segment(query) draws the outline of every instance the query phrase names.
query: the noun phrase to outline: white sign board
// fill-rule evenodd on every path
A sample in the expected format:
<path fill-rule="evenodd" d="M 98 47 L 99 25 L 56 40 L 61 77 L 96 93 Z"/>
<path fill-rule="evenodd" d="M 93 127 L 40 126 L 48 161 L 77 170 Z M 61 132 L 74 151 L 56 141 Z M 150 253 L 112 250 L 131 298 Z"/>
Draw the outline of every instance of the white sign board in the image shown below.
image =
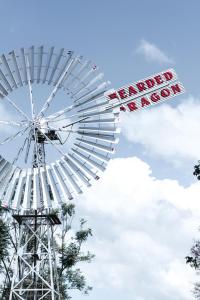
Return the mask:
<path fill-rule="evenodd" d="M 185 92 L 183 85 L 179 81 L 176 73 L 174 69 L 170 69 L 151 76 L 139 81 L 122 87 L 116 90 L 108 91 L 105 95 L 109 102 L 111 107 L 119 107 L 123 111 L 129 111 L 133 112 L 167 100 L 171 98 L 181 94 Z"/>

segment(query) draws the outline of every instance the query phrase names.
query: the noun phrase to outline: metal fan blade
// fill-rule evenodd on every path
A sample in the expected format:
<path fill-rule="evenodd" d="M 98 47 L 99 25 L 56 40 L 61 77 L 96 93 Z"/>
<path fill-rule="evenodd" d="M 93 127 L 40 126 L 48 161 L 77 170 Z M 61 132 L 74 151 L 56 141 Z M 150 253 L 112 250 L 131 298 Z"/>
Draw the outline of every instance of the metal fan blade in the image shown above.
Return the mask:
<path fill-rule="evenodd" d="M 110 160 L 109 153 L 109 151 L 106 156 L 94 150 L 94 146 L 92 149 L 90 149 L 84 146 L 82 146 L 79 144 L 75 143 L 74 145 L 80 149 L 81 149 L 87 153 L 88 153 L 104 161 L 108 161 Z"/>
<path fill-rule="evenodd" d="M 65 162 L 65 164 L 60 162 L 57 162 L 57 165 L 65 177 L 71 184 L 73 188 L 76 192 L 80 194 L 81 192 L 82 194 L 82 191 L 78 184 L 77 184 L 75 176 L 72 172 L 67 166 Z"/>
<path fill-rule="evenodd" d="M 56 85 L 59 81 L 62 75 L 65 71 L 65 70 L 70 62 L 72 58 L 72 54 L 71 52 L 69 56 L 68 54 L 68 57 L 62 68 L 57 77 L 55 81 L 54 80 L 54 85 Z M 70 74 L 74 65 L 74 63 L 72 63 L 70 68 L 69 69 L 68 71 Z M 61 84 L 63 84 L 63 82 L 65 79 L 65 77 L 64 77 Z"/>
<path fill-rule="evenodd" d="M 25 49 L 23 48 L 21 48 L 21 54 L 22 66 L 24 81 L 25 84 L 28 84 L 27 71 L 26 61 L 25 56 Z"/>
<path fill-rule="evenodd" d="M 51 47 L 49 53 L 48 51 L 47 62 L 45 68 L 43 80 L 43 84 L 44 83 L 46 82 L 48 73 L 50 66 L 53 55 L 54 49 L 54 47 Z"/>
<path fill-rule="evenodd" d="M 27 172 L 26 180 L 25 185 L 24 195 L 22 203 L 22 207 L 25 209 L 30 209 L 31 207 L 32 191 L 33 174 L 32 169 L 28 169 Z"/>
<path fill-rule="evenodd" d="M 40 182 L 39 173 L 37 168 L 34 168 L 33 171 L 33 199 L 32 208 L 36 210 L 38 209 L 36 208 L 43 206 L 43 203 L 41 198 L 40 187 Z"/>
<path fill-rule="evenodd" d="M 40 83 L 41 72 L 43 59 L 43 46 L 40 46 L 38 49 L 38 62 L 37 77 L 37 83 Z"/>
<path fill-rule="evenodd" d="M 100 170 L 103 171 L 105 170 L 105 165 L 107 165 L 103 162 L 101 162 L 101 164 L 97 162 L 93 159 L 92 160 L 91 155 L 87 156 L 82 153 L 79 151 L 73 148 L 72 147 L 72 151 L 75 153 L 85 161 L 90 162 L 88 163 Z M 72 156 L 74 156 L 73 154 Z"/>
<path fill-rule="evenodd" d="M 21 171 L 20 169 L 16 169 L 16 170 L 10 182 L 10 184 L 9 184 L 5 194 L 3 197 L 3 201 L 2 202 L 3 206 L 10 207 L 11 205 L 12 198 L 15 191 L 19 176 Z"/>
<path fill-rule="evenodd" d="M 6 86 L 9 91 L 12 92 L 13 89 L 12 88 L 6 77 L 1 69 L 0 70 L 0 76 L 3 82 Z"/>
<path fill-rule="evenodd" d="M 89 141 L 83 138 L 77 138 L 76 140 L 80 141 L 81 142 L 89 145 L 107 152 L 113 153 L 114 151 L 114 149 L 113 144 L 110 144 L 110 146 L 107 146 L 96 142 L 96 143 Z"/>
<path fill-rule="evenodd" d="M 1 59 L 8 74 L 12 82 L 14 87 L 17 88 L 17 85 L 13 75 L 11 71 L 10 67 L 6 58 L 4 54 L 1 56 Z"/>
<path fill-rule="evenodd" d="M 85 72 L 89 67 L 91 63 L 91 61 L 85 61 L 87 62 L 83 63 L 80 69 L 76 75 L 68 85 L 69 86 L 71 86 L 70 89 L 71 90 L 75 89 L 78 85 L 79 83 L 80 85 L 81 77 L 80 79 L 81 74 Z"/>
<path fill-rule="evenodd" d="M 73 154 L 70 153 L 68 154 L 70 158 L 74 161 L 74 163 L 78 166 L 83 170 L 87 173 L 86 174 L 90 175 L 93 178 L 97 180 L 99 179 L 99 176 L 97 174 L 98 171 L 94 172 L 92 170 L 85 161 L 82 160 L 82 161 L 73 155 Z"/>
<path fill-rule="evenodd" d="M 0 94 L 1 98 L 4 98 L 5 95 L 8 95 L 8 93 L 5 87 L 0 83 Z"/>
<path fill-rule="evenodd" d="M 50 85 L 52 81 L 57 68 L 63 54 L 64 50 L 64 48 L 63 48 L 59 51 L 61 52 L 57 55 L 53 68 L 49 78 L 48 83 Z"/>
<path fill-rule="evenodd" d="M 91 111 L 91 109 L 102 107 L 104 107 L 109 104 L 108 103 L 107 101 L 102 101 L 101 103 L 97 103 L 93 105 L 89 106 L 88 106 L 77 111 L 78 112 L 84 112 Z"/>
<path fill-rule="evenodd" d="M 63 177 L 60 173 L 60 171 L 58 167 L 54 164 L 50 165 L 52 166 L 54 173 L 61 189 L 64 197 L 64 199 L 66 195 L 68 199 L 71 200 L 73 199 L 72 195 L 69 189 L 69 188 L 66 183 L 63 179 Z"/>
<path fill-rule="evenodd" d="M 24 169 L 20 174 L 16 188 L 14 198 L 12 202 L 12 208 L 15 209 L 20 209 L 21 205 L 22 196 L 24 191 L 24 185 L 26 178 L 26 172 Z"/>
<path fill-rule="evenodd" d="M 34 63 L 34 46 L 31 46 L 30 48 L 29 55 L 30 59 L 29 57 L 30 67 L 30 75 L 31 83 L 35 82 L 34 81 L 34 66 L 35 68 Z"/>
<path fill-rule="evenodd" d="M 46 170 L 45 170 L 42 168 L 40 172 L 41 181 L 42 195 L 43 195 L 44 207 L 49 208 L 53 207 L 52 206 L 51 200 L 50 197 L 50 193 L 49 186 L 47 181 L 47 177 Z"/>
<path fill-rule="evenodd" d="M 74 172 L 77 176 L 78 177 L 79 177 L 81 181 L 89 187 L 90 185 L 91 187 L 90 178 L 80 169 L 81 168 L 77 166 L 70 158 L 65 156 L 65 157 L 62 158 L 67 164 Z"/>
<path fill-rule="evenodd" d="M 115 143 L 117 142 L 117 140 L 114 135 L 115 134 L 111 135 L 105 134 L 98 133 L 100 134 L 91 133 L 87 133 L 83 131 L 80 131 L 79 129 L 78 134 L 81 135 L 83 137 L 88 137 L 93 139 L 97 139 L 110 142 Z"/>
<path fill-rule="evenodd" d="M 17 167 L 12 166 L 12 167 L 7 173 L 3 180 L 1 180 L 0 187 L 0 199 L 2 199 L 5 192 L 7 188 L 9 183 L 15 172 L 16 168 Z"/>
<path fill-rule="evenodd" d="M 56 207 L 62 204 L 62 203 L 58 189 L 53 175 L 53 171 L 49 166 L 47 169 L 47 175 L 48 179 L 51 189 L 53 196 L 53 206 Z"/>
<path fill-rule="evenodd" d="M 23 86 L 23 84 L 20 72 L 19 67 L 16 56 L 15 52 L 14 50 L 9 53 L 11 55 L 13 63 L 15 70 L 15 76 L 17 77 L 18 83 L 20 86 Z"/>

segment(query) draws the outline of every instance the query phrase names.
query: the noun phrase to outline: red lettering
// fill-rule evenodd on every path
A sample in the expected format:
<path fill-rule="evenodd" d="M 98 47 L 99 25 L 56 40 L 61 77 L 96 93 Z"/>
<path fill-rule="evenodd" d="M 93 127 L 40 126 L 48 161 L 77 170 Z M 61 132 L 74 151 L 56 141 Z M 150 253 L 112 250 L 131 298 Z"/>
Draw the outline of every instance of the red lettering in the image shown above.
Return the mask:
<path fill-rule="evenodd" d="M 137 94 L 137 92 L 134 88 L 133 86 L 129 86 L 129 96 L 131 96 L 133 94 Z"/>
<path fill-rule="evenodd" d="M 120 106 L 120 111 L 126 111 L 126 108 L 124 106 Z"/>
<path fill-rule="evenodd" d="M 127 98 L 127 96 L 124 89 L 120 89 L 122 90 L 118 90 L 118 93 L 121 99 Z"/>
<path fill-rule="evenodd" d="M 140 92 L 144 91 L 145 89 L 146 91 L 145 83 L 141 82 L 140 82 L 136 84 L 137 87 Z"/>
<path fill-rule="evenodd" d="M 181 91 L 181 89 L 179 85 L 177 84 L 173 85 L 172 84 L 171 88 L 174 94 L 182 92 Z"/>
<path fill-rule="evenodd" d="M 108 100 L 114 100 L 112 99 L 118 98 L 117 93 L 115 92 L 113 93 L 108 95 L 108 96 L 110 99 Z"/>
<path fill-rule="evenodd" d="M 164 78 L 165 76 L 166 81 L 172 80 L 173 76 L 173 73 L 169 71 L 168 71 L 164 73 L 163 74 Z"/>
<path fill-rule="evenodd" d="M 146 98 L 142 97 L 141 100 L 141 105 L 142 107 L 150 105 L 150 103 Z"/>
<path fill-rule="evenodd" d="M 132 111 L 137 110 L 138 109 L 135 102 L 131 102 L 127 104 L 127 105 L 131 112 Z"/>
<path fill-rule="evenodd" d="M 148 79 L 144 82 L 146 82 L 148 88 L 152 88 L 155 84 L 155 81 L 152 79 Z"/>
<path fill-rule="evenodd" d="M 158 75 L 153 78 L 155 79 L 157 84 L 162 84 L 163 82 L 161 75 Z"/>
<path fill-rule="evenodd" d="M 170 94 L 170 90 L 168 89 L 162 89 L 161 92 L 161 96 L 164 97 L 168 97 Z"/>
<path fill-rule="evenodd" d="M 150 96 L 151 101 L 156 102 L 160 100 L 160 96 L 158 94 L 154 93 Z"/>

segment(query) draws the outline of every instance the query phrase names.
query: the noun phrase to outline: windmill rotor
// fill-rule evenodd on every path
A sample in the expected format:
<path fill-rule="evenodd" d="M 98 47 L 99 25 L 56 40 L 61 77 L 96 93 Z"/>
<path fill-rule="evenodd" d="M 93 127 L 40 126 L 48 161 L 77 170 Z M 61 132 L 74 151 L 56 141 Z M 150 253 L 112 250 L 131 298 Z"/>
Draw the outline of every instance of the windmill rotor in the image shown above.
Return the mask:
<path fill-rule="evenodd" d="M 118 110 L 113 110 L 109 105 L 108 101 L 104 95 L 108 89 L 110 82 L 105 80 L 103 74 L 96 65 L 80 56 L 76 56 L 72 50 L 49 48 L 31 46 L 30 48 L 22 48 L 18 50 L 13 50 L 7 54 L 2 54 L 0 58 L 0 95 L 1 103 L 16 114 L 14 119 L 11 114 L 9 119 L 0 118 L 0 125 L 10 129 L 3 134 L 4 138 L 0 139 L 1 152 L 11 143 L 15 150 L 13 158 L 2 155 L 0 159 L 0 196 L 2 206 L 18 210 L 30 210 L 49 209 L 59 207 L 68 200 L 83 192 L 85 186 L 91 186 L 93 179 L 99 179 L 100 173 L 104 171 L 118 141 Z M 46 88 L 47 92 L 44 97 L 41 91 Z M 26 96 L 22 95 L 26 88 Z"/>

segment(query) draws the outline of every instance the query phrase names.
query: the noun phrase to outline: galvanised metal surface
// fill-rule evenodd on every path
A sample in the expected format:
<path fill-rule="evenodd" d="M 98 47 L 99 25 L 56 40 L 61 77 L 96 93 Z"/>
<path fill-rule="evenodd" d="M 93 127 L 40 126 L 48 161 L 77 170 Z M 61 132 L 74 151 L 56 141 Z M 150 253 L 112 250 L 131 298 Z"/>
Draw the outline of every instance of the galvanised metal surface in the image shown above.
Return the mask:
<path fill-rule="evenodd" d="M 110 108 L 105 94 L 111 82 L 104 80 L 104 74 L 100 72 L 98 67 L 88 60 L 84 60 L 83 56 L 76 56 L 72 50 L 50 48 L 32 46 L 28 48 L 22 48 L 18 50 L 12 50 L 9 54 L 1 54 L 0 71 L 0 97 L 3 103 L 14 110 L 18 116 L 18 120 L 0 120 L 1 125 L 13 127 L 16 131 L 0 142 L 1 147 L 20 138 L 22 144 L 10 161 L 1 157 L 0 166 L 0 197 L 2 206 L 20 211 L 34 209 L 54 208 L 59 207 L 68 200 L 83 192 L 85 186 L 91 186 L 92 180 L 98 180 L 101 172 L 105 170 L 111 155 L 114 151 L 118 138 L 118 117 L 119 113 Z M 52 87 L 48 96 L 39 109 L 37 109 L 39 96 L 35 97 L 34 90 L 38 85 L 41 89 L 47 86 Z M 15 97 L 15 90 L 26 88 L 28 93 L 26 106 L 29 105 L 30 113 L 19 102 L 10 98 Z M 58 157 L 51 162 L 51 150 L 46 152 L 46 147 L 52 147 L 52 151 L 57 151 Z M 64 107 L 59 108 L 60 97 L 65 97 Z M 24 165 L 20 165 L 20 161 L 25 160 Z M 45 153 L 40 153 L 42 148 Z M 41 157 L 45 160 L 41 163 Z"/>

